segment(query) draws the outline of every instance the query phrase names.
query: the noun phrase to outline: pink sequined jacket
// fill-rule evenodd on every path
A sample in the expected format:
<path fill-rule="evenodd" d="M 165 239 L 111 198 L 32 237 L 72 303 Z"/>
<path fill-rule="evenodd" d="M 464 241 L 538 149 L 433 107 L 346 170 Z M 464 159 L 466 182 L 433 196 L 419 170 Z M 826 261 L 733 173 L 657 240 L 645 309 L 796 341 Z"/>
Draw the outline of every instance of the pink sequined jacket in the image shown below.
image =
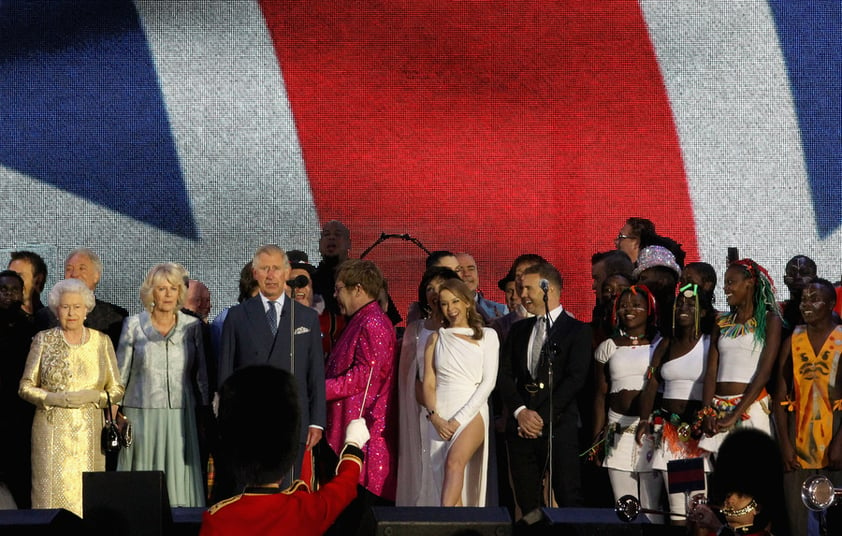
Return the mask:
<path fill-rule="evenodd" d="M 396 336 L 394 326 L 375 300 L 361 308 L 349 320 L 327 361 L 325 369 L 327 409 L 327 441 L 335 452 L 341 452 L 346 426 L 352 420 L 360 417 L 361 409 L 371 436 L 365 448 L 365 459 L 360 477 L 360 484 L 372 493 L 388 500 L 394 500 L 396 485 L 397 441 L 397 401 L 395 389 L 396 363 Z"/>

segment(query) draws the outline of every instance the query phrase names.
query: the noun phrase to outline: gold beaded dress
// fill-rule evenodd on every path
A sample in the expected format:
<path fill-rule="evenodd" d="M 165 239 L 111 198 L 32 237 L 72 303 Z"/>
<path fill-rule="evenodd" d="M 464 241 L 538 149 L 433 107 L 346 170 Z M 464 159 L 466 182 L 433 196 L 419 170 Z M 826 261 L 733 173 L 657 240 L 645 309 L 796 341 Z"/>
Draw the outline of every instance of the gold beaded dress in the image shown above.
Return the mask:
<path fill-rule="evenodd" d="M 86 329 L 85 341 L 77 345 L 70 345 L 65 339 L 60 328 L 53 328 L 37 333 L 33 340 L 19 388 L 19 395 L 36 406 L 32 430 L 32 508 L 63 508 L 82 517 L 82 473 L 88 471 L 105 471 L 105 457 L 100 448 L 100 437 L 104 422 L 103 409 L 106 404 L 106 389 L 114 405 L 122 399 L 124 388 L 120 383 L 115 353 L 109 337 L 94 329 Z M 89 403 L 77 408 L 46 406 L 45 399 L 50 392 L 77 391 L 87 389 L 102 390 L 98 404 Z"/>

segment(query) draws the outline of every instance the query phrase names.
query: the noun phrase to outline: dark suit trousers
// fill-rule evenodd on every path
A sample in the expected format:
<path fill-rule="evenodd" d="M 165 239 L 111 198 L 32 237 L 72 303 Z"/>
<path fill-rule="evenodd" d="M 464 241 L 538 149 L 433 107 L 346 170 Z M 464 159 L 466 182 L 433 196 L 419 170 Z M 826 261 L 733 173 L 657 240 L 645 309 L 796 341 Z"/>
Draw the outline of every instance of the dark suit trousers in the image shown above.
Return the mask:
<path fill-rule="evenodd" d="M 543 496 L 542 483 L 547 467 L 548 442 L 546 438 L 526 439 L 510 434 L 507 439 L 508 455 L 516 500 L 523 515 L 542 506 L 548 506 Z M 557 425 L 554 430 L 553 453 L 553 490 L 559 507 L 575 507 L 583 505 L 579 459 L 577 427 L 574 419 L 573 425 Z"/>

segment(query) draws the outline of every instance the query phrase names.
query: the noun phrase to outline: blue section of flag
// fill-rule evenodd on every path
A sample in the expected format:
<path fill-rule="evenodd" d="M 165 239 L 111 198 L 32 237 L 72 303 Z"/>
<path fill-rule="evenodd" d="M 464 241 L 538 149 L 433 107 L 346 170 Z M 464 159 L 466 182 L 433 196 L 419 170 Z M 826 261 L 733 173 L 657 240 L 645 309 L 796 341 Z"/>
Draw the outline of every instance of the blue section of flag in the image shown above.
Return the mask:
<path fill-rule="evenodd" d="M 0 164 L 171 233 L 193 239 L 199 238 L 150 50 L 139 21 L 138 13 L 130 0 L 17 0 L 0 4 L 0 123 L 4 138 L 0 144 Z"/>
<path fill-rule="evenodd" d="M 821 237 L 825 238 L 842 224 L 842 112 L 842 2 L 835 0 L 810 1 L 770 0 L 782 48 L 789 72 L 790 82 L 799 122 L 818 230 Z"/>

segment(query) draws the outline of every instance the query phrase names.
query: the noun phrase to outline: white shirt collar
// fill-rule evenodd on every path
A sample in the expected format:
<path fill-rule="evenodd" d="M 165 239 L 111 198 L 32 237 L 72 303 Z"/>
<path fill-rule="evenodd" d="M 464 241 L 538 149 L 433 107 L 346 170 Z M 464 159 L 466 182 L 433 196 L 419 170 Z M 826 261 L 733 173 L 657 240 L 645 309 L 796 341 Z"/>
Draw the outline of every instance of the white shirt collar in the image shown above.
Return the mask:
<path fill-rule="evenodd" d="M 549 316 L 552 324 L 554 325 L 563 311 L 562 304 L 553 309 L 549 311 Z M 540 318 L 546 318 L 542 314 Z"/>
<path fill-rule="evenodd" d="M 283 309 L 285 298 L 286 298 L 285 293 L 282 293 L 280 297 L 275 301 L 279 307 L 278 311 L 282 311 Z M 269 299 L 261 293 L 258 294 L 260 297 L 263 305 L 264 311 L 268 311 L 269 306 Z"/>

